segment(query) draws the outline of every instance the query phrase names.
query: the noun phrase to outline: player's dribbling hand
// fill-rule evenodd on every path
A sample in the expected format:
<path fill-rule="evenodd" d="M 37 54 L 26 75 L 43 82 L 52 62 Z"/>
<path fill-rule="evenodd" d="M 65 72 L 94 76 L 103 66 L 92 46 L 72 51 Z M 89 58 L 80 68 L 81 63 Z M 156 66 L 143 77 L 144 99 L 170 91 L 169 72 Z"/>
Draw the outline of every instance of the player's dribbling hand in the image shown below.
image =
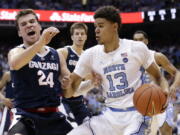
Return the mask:
<path fill-rule="evenodd" d="M 45 29 L 43 30 L 45 31 L 43 31 L 40 39 L 43 43 L 45 45 L 49 43 L 54 36 L 60 32 L 56 27 L 50 27 Z"/>
<path fill-rule="evenodd" d="M 166 101 L 161 110 L 161 113 L 163 113 L 166 109 L 168 107 L 170 96 L 169 98 L 169 93 L 166 91 L 164 91 L 164 92 L 166 96 Z"/>
<path fill-rule="evenodd" d="M 173 99 L 177 98 L 176 97 L 176 87 L 172 85 L 170 87 L 170 92 L 169 96 Z"/>

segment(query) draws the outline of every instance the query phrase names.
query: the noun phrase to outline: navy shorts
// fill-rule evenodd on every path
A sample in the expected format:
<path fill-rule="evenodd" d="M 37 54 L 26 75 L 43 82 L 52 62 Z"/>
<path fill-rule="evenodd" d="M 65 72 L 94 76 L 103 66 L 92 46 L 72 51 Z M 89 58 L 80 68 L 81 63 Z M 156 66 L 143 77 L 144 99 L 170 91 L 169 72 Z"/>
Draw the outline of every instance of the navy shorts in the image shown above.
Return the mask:
<path fill-rule="evenodd" d="M 26 113 L 29 115 L 21 115 L 22 117 L 18 119 L 18 122 L 9 130 L 8 135 L 14 135 L 15 133 L 19 133 L 23 135 L 65 135 L 70 131 L 72 130 L 72 126 L 67 122 L 65 117 L 62 113 L 58 112 L 52 112 L 50 113 Z"/>
<path fill-rule="evenodd" d="M 78 125 L 82 124 L 85 118 L 87 117 L 91 117 L 92 115 L 90 111 L 88 109 L 85 103 L 84 104 L 84 100 L 83 96 L 79 96 L 77 97 L 68 98 L 64 98 L 63 97 L 62 102 L 68 114 L 70 110 L 70 112 L 72 112 Z"/>

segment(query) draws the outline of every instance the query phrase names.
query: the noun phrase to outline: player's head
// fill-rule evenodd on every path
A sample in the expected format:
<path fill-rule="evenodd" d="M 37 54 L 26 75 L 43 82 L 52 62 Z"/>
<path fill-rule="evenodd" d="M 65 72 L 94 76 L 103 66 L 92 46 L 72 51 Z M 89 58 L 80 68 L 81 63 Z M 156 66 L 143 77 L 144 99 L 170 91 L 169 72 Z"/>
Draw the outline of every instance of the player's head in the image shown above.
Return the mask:
<path fill-rule="evenodd" d="M 147 45 L 148 45 L 148 36 L 146 32 L 139 30 L 137 31 L 133 34 L 133 40 L 137 41 L 141 41 Z"/>
<path fill-rule="evenodd" d="M 40 32 L 42 28 L 41 27 L 38 21 L 38 18 L 35 12 L 31 9 L 25 9 L 20 11 L 19 11 L 16 16 L 16 24 L 18 31 L 18 35 L 23 38 L 23 42 L 28 45 L 31 45 L 35 43 L 40 37 Z"/>
<path fill-rule="evenodd" d="M 95 18 L 95 25 L 96 41 L 97 39 L 98 43 L 103 44 L 107 42 L 111 42 L 114 37 L 114 36 L 118 36 L 119 30 L 121 26 L 121 19 L 119 14 L 119 10 L 112 6 L 104 6 L 102 7 L 101 7 L 95 11 L 94 20 Z"/>
<path fill-rule="evenodd" d="M 87 36 L 88 28 L 86 24 L 82 23 L 76 23 L 72 24 L 72 25 L 70 29 L 71 38 L 73 42 L 73 45 L 83 46 L 84 45 L 86 40 L 87 40 Z"/>

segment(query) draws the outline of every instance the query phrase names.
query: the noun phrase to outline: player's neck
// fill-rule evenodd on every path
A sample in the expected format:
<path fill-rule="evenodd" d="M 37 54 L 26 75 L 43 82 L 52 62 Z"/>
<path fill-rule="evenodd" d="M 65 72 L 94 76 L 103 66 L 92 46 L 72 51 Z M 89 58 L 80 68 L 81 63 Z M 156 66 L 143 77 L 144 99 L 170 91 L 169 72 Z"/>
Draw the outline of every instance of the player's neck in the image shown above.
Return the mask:
<path fill-rule="evenodd" d="M 111 52 L 117 49 L 117 47 L 118 49 L 120 45 L 119 44 L 119 39 L 120 41 L 119 37 L 117 38 L 116 38 L 107 43 L 104 44 L 104 51 L 107 53 Z"/>
<path fill-rule="evenodd" d="M 37 53 L 41 54 L 45 52 L 46 50 L 45 46 L 44 45 L 41 49 L 41 51 L 40 49 Z M 34 44 L 29 44 L 25 42 L 24 43 L 24 47 L 27 48 L 33 45 Z"/>
<path fill-rule="evenodd" d="M 78 55 L 82 55 L 81 54 L 83 51 L 83 46 L 79 46 L 74 44 L 73 43 L 72 48 Z"/>

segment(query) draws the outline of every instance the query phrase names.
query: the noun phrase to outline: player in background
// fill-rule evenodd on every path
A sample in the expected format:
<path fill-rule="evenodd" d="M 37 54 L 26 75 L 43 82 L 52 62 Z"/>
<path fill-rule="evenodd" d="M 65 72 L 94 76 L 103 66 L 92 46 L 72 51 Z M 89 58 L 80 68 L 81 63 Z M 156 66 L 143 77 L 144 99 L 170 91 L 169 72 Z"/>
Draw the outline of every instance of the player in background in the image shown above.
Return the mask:
<path fill-rule="evenodd" d="M 131 40 L 123 39 L 119 39 L 119 31 L 121 27 L 121 20 L 118 9 L 112 6 L 104 6 L 97 9 L 94 16 L 95 22 L 95 28 L 96 40 L 98 41 L 98 45 L 84 51 L 79 60 L 77 64 L 75 69 L 72 74 L 72 94 L 69 90 L 69 94 L 73 95 L 74 91 L 78 88 L 80 83 L 84 77 L 92 71 L 92 70 L 98 74 L 100 74 L 102 78 L 102 85 L 104 93 L 106 99 L 105 103 L 106 107 L 101 115 L 91 117 L 90 119 L 78 127 L 72 130 L 68 135 L 128 135 L 133 134 L 139 135 L 145 134 L 147 128 L 148 129 L 148 124 L 149 118 L 143 116 L 137 111 L 133 105 L 133 96 L 134 92 L 138 87 L 142 85 L 140 67 L 143 66 L 146 70 L 149 73 L 153 76 L 157 84 L 161 86 L 162 90 L 168 91 L 168 84 L 164 77 L 160 73 L 159 69 L 154 62 L 147 47 L 144 43 Z"/>
<path fill-rule="evenodd" d="M 75 68 L 76 64 L 79 59 L 80 55 L 82 54 L 84 50 L 83 50 L 85 43 L 87 39 L 88 28 L 86 24 L 82 23 L 73 23 L 70 29 L 71 38 L 73 42 L 72 46 L 69 45 L 64 47 L 57 50 L 58 52 L 62 53 L 66 61 L 67 66 L 71 73 L 72 72 L 73 72 Z M 81 96 L 74 96 L 70 98 L 64 98 L 63 97 L 62 102 L 66 109 L 71 111 L 68 112 L 67 110 L 67 113 L 72 113 L 73 114 L 78 125 L 82 124 L 83 120 L 86 118 L 91 117 L 91 114 L 84 102 L 84 98 L 83 95 L 79 95 Z M 86 86 L 85 84 L 84 90 L 86 89 L 88 90 L 94 88 L 94 86 L 92 83 L 92 81 L 88 80 Z"/>
<path fill-rule="evenodd" d="M 66 97 L 66 92 L 59 86 L 61 81 L 61 86 L 65 89 L 69 85 L 70 81 L 70 73 L 66 65 L 63 55 L 59 53 L 55 50 L 47 45 L 55 35 L 59 33 L 58 29 L 54 27 L 50 27 L 43 30 L 42 35 L 41 32 L 42 28 L 39 22 L 36 14 L 33 10 L 29 9 L 25 9 L 18 12 L 16 16 L 16 20 L 18 35 L 22 38 L 23 42 L 22 44 L 10 50 L 8 56 L 8 60 L 11 72 L 11 78 L 13 85 L 14 96 L 14 100 L 13 104 L 16 109 L 16 116 L 9 130 L 8 135 L 66 135 L 73 127 L 66 121 L 66 117 L 60 112 L 59 112 L 57 107 L 60 105 L 59 94 L 63 92 Z"/>
<path fill-rule="evenodd" d="M 13 107 L 13 102 L 12 104 L 13 96 L 12 84 L 11 80 L 10 73 L 11 72 L 7 71 L 5 72 L 4 72 L 2 77 L 0 81 L 0 87 L 1 91 L 0 95 L 0 99 L 5 106 L 3 111 L 3 115 L 2 119 L 1 124 L 0 134 L 3 134 L 3 132 L 7 132 L 11 123 L 10 114 L 11 116 L 11 110 Z"/>
<path fill-rule="evenodd" d="M 164 70 L 168 72 L 170 75 L 174 77 L 174 82 L 171 84 L 170 89 L 172 96 L 175 95 L 177 87 L 180 86 L 180 73 L 176 68 L 176 67 L 171 64 L 171 63 L 165 55 L 159 52 L 157 52 L 153 50 L 150 50 L 151 54 L 154 58 L 155 63 Z M 165 112 L 159 115 L 157 115 L 157 119 L 160 127 L 160 131 L 162 135 L 172 135 L 172 131 L 173 123 L 172 125 L 173 117 L 173 106 L 174 105 L 170 104 L 169 105 Z M 133 40 L 137 41 L 141 41 L 145 44 L 148 45 L 149 41 L 148 40 L 148 35 L 143 31 L 136 31 L 133 36 Z M 144 83 L 148 83 L 152 82 L 152 79 L 147 74 L 145 74 L 146 78 L 145 76 L 146 82 Z"/>
<path fill-rule="evenodd" d="M 8 71 L 6 72 L 4 72 L 2 77 L 0 81 L 0 88 L 1 90 L 0 95 L 0 99 L 4 105 L 8 107 L 8 108 L 12 108 L 13 105 L 11 99 L 12 101 L 13 95 L 12 97 L 13 93 L 13 92 L 8 89 L 11 89 L 12 85 L 11 81 L 10 72 Z M 5 96 L 3 93 L 5 90 Z"/>

